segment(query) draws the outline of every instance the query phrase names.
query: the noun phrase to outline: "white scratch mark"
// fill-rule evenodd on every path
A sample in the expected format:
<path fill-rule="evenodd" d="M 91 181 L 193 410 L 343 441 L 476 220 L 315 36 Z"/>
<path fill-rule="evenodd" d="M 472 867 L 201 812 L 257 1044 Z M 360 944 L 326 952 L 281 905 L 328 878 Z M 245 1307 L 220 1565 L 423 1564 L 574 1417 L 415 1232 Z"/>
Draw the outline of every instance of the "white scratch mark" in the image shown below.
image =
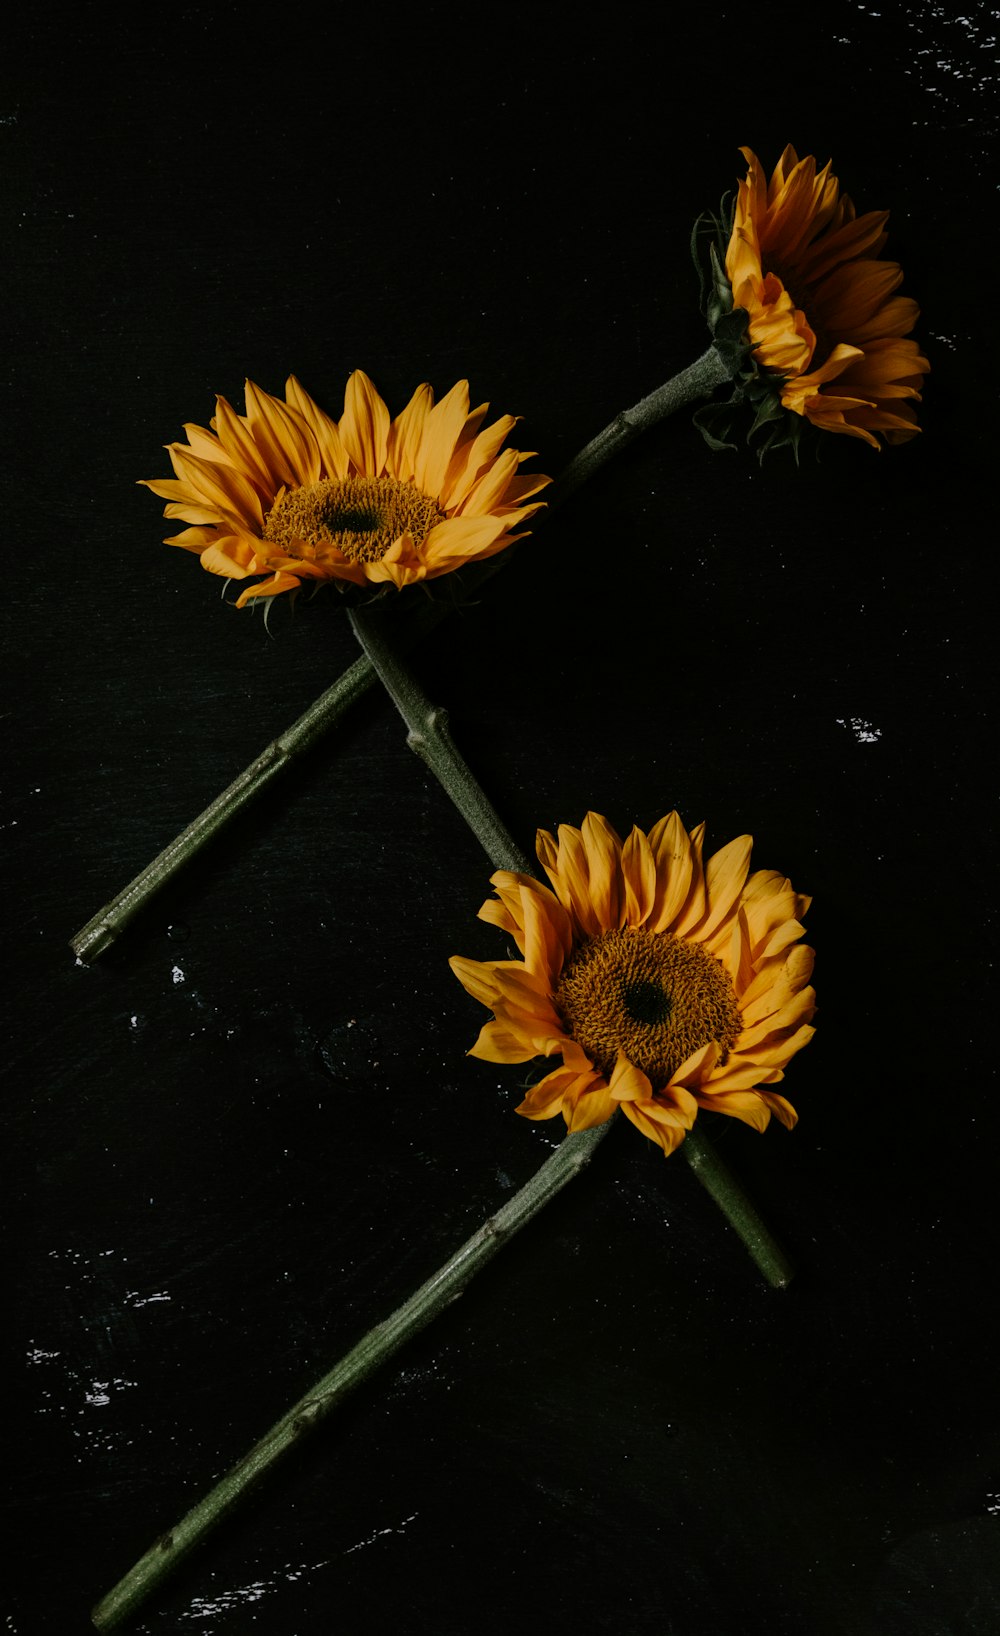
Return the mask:
<path fill-rule="evenodd" d="M 836 718 L 837 724 L 850 728 L 858 742 L 864 744 L 876 743 L 882 736 L 882 730 L 860 717 L 853 717 L 848 719 Z"/>
<path fill-rule="evenodd" d="M 388 1535 L 403 1533 L 408 1523 L 412 1522 L 420 1513 L 413 1513 L 397 1526 L 378 1529 L 369 1536 L 346 1550 L 343 1554 L 350 1554 L 373 1543 L 378 1539 Z"/>

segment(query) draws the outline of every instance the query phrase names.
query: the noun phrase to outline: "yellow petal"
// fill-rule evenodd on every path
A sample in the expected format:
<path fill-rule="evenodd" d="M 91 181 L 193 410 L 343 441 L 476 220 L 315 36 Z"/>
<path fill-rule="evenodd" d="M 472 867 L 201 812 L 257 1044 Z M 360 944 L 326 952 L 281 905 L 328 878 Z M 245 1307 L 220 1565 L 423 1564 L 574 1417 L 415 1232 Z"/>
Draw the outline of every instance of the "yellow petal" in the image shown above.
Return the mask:
<path fill-rule="evenodd" d="M 217 437 L 210 431 L 195 424 L 185 423 L 183 429 L 186 433 L 191 450 L 200 457 L 214 463 L 226 463 L 227 456 Z"/>
<path fill-rule="evenodd" d="M 753 1025 L 744 1027 L 740 1034 L 737 1048 L 740 1053 L 757 1053 L 758 1048 L 779 1031 L 798 1024 L 815 1011 L 814 994 L 812 988 L 803 988 L 789 996 L 779 1008 Z"/>
<path fill-rule="evenodd" d="M 529 1061 L 538 1054 L 532 1042 L 494 1021 L 484 1025 L 475 1044 L 468 1053 L 472 1057 L 496 1063 L 521 1063 Z"/>
<path fill-rule="evenodd" d="M 809 946 L 799 944 L 790 948 L 785 956 L 763 962 L 759 967 L 752 983 L 741 999 L 741 1014 L 746 1028 L 770 1015 L 782 1005 L 790 994 L 797 992 L 807 984 L 812 973 L 815 954 Z"/>
<path fill-rule="evenodd" d="M 525 930 L 525 963 L 530 972 L 543 975 L 554 986 L 572 946 L 572 930 L 567 912 L 553 895 L 537 883 L 521 885 L 523 921 Z"/>
<path fill-rule="evenodd" d="M 318 482 L 321 472 L 319 453 L 315 438 L 302 418 L 293 408 L 267 393 L 248 380 L 245 389 L 247 417 L 251 434 L 269 470 L 280 483 L 297 487 Z"/>
<path fill-rule="evenodd" d="M 620 1102 L 648 1101 L 652 1099 L 652 1086 L 646 1074 L 628 1060 L 624 1053 L 619 1051 L 609 1085 L 609 1091 L 614 1100 Z"/>
<path fill-rule="evenodd" d="M 493 963 L 476 961 L 465 957 L 455 956 L 448 959 L 449 966 L 462 985 L 471 996 L 492 1010 L 497 987 L 493 975 Z"/>
<path fill-rule="evenodd" d="M 673 1124 L 649 1118 L 646 1105 L 628 1102 L 621 1104 L 624 1114 L 644 1136 L 660 1146 L 668 1157 L 684 1140 L 687 1128 L 680 1124 Z"/>
<path fill-rule="evenodd" d="M 218 508 L 219 517 L 228 517 L 259 533 L 263 526 L 263 513 L 259 495 L 249 482 L 231 467 L 203 460 L 179 444 L 169 446 L 168 452 L 177 475 L 193 495 L 203 503 Z"/>
<path fill-rule="evenodd" d="M 511 920 L 511 929 L 518 947 L 523 955 L 525 947 L 521 886 L 530 878 L 514 872 L 498 870 L 490 878 L 490 883 L 494 888 L 503 908 Z M 479 918 L 491 920 L 493 915 L 485 913 L 490 904 L 485 904 L 479 912 Z"/>
<path fill-rule="evenodd" d="M 315 439 L 320 456 L 322 476 L 343 479 L 349 474 L 349 459 L 340 437 L 337 423 L 319 408 L 294 375 L 286 381 L 286 400 L 302 417 Z"/>
<path fill-rule="evenodd" d="M 587 862 L 590 902 L 601 930 L 620 929 L 624 916 L 624 894 L 621 873 L 621 840 L 603 815 L 588 812 L 584 819 L 581 831 Z"/>
<path fill-rule="evenodd" d="M 386 463 L 388 471 L 400 481 L 408 481 L 414 478 L 416 452 L 419 446 L 427 416 L 434 403 L 433 391 L 429 383 L 422 383 L 415 391 L 408 405 L 393 422 L 388 433 Z"/>
<path fill-rule="evenodd" d="M 721 1054 L 721 1049 L 717 1042 L 711 1041 L 691 1054 L 675 1071 L 671 1079 L 670 1089 L 675 1091 L 679 1089 L 698 1085 L 712 1072 Z"/>
<path fill-rule="evenodd" d="M 299 589 L 301 582 L 295 575 L 278 572 L 270 579 L 257 586 L 249 587 L 242 592 L 235 605 L 238 609 L 245 606 L 246 602 L 254 598 L 261 597 L 268 598 L 282 593 Z"/>
<path fill-rule="evenodd" d="M 458 382 L 429 412 L 425 418 L 419 445 L 415 453 L 414 476 L 417 487 L 426 495 L 436 499 L 440 497 L 447 471 L 469 412 L 468 381 Z"/>
<path fill-rule="evenodd" d="M 491 549 L 504 536 L 506 524 L 503 518 L 494 516 L 448 518 L 434 526 L 427 535 L 423 547 L 424 556 L 430 570 L 437 573 L 449 571 L 454 567 L 492 553 Z"/>
<path fill-rule="evenodd" d="M 771 1110 L 761 1097 L 750 1091 L 734 1091 L 715 1094 L 707 1089 L 697 1097 L 702 1108 L 737 1118 L 761 1132 L 766 1129 L 771 1117 Z"/>
<path fill-rule="evenodd" d="M 689 931 L 696 933 L 700 941 L 707 941 L 718 932 L 736 912 L 740 895 L 747 877 L 752 846 L 752 837 L 743 834 L 711 857 L 705 867 L 705 883 L 708 902 L 705 916 L 694 923 L 685 915 L 676 927 L 676 935 L 686 935 Z"/>
<path fill-rule="evenodd" d="M 481 420 L 487 406 L 469 416 L 446 475 L 440 497 L 443 504 L 449 509 L 460 509 L 470 490 L 495 459 L 505 438 L 517 423 L 518 417 L 504 415 L 467 442 L 466 436 L 472 423 L 477 419 Z"/>
<path fill-rule="evenodd" d="M 593 1080 L 592 1085 L 576 1095 L 571 1102 L 569 1097 L 564 1099 L 564 1112 L 569 1131 L 574 1132 L 589 1129 L 608 1121 L 618 1111 L 618 1105 L 602 1075 L 597 1075 Z"/>
<path fill-rule="evenodd" d="M 220 535 L 203 550 L 200 558 L 202 567 L 208 571 L 225 577 L 242 579 L 254 574 L 266 571 L 269 566 L 266 560 L 259 557 L 251 542 L 242 537 L 230 535 Z"/>
<path fill-rule="evenodd" d="M 635 826 L 622 847 L 621 869 L 625 892 L 625 924 L 630 927 L 642 926 L 651 914 L 655 900 L 657 883 L 656 863 L 646 835 Z"/>
<path fill-rule="evenodd" d="M 686 902 L 691 884 L 693 868 L 691 841 L 677 812 L 673 811 L 655 824 L 649 833 L 648 840 L 656 871 L 656 893 L 648 928 L 653 931 L 671 930 L 675 919 Z"/>
<path fill-rule="evenodd" d="M 785 1099 L 776 1093 L 768 1091 L 763 1091 L 759 1094 L 775 1116 L 788 1128 L 794 1128 L 798 1121 L 798 1114 L 792 1105 Z"/>
<path fill-rule="evenodd" d="M 361 475 L 380 476 L 385 468 L 390 420 L 387 407 L 364 371 L 356 369 L 349 378 L 345 393 L 345 410 L 339 426 L 340 438 L 356 471 Z"/>
<path fill-rule="evenodd" d="M 516 474 L 519 461 L 518 451 L 511 449 L 503 452 L 494 463 L 473 486 L 462 504 L 461 516 L 473 516 L 491 514 L 502 504 L 509 484 Z"/>
<path fill-rule="evenodd" d="M 213 540 L 216 532 L 207 527 L 198 526 L 188 528 L 176 535 L 166 538 L 163 542 L 200 554 Z"/>
<path fill-rule="evenodd" d="M 224 397 L 218 396 L 216 400 L 216 414 L 213 421 L 221 444 L 235 467 L 242 472 L 266 500 L 268 509 L 273 501 L 278 483 L 251 434 L 246 421 L 235 412 Z"/>

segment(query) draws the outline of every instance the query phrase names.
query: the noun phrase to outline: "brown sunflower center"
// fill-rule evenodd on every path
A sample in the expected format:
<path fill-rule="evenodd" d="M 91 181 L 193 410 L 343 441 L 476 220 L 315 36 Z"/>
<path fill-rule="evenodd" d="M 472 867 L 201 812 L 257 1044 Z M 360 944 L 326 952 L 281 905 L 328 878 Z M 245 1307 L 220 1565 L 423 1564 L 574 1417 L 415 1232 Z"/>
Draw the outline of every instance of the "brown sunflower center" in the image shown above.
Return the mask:
<path fill-rule="evenodd" d="M 742 1027 L 735 990 L 722 964 L 696 943 L 664 933 L 627 928 L 604 933 L 579 947 L 564 969 L 555 993 L 555 1004 L 569 1032 L 605 1075 L 612 1071 L 619 1051 L 647 1075 L 655 1089 L 664 1087 L 687 1056 L 713 1040 L 719 1042 L 724 1059 L 735 1044 Z"/>
<path fill-rule="evenodd" d="M 401 536 L 408 533 L 416 547 L 421 545 L 433 527 L 445 519 L 434 501 L 411 484 L 386 476 L 329 479 L 288 491 L 275 503 L 264 522 L 265 537 L 292 556 L 322 557 L 324 547 L 335 546 L 349 561 L 378 562 Z"/>

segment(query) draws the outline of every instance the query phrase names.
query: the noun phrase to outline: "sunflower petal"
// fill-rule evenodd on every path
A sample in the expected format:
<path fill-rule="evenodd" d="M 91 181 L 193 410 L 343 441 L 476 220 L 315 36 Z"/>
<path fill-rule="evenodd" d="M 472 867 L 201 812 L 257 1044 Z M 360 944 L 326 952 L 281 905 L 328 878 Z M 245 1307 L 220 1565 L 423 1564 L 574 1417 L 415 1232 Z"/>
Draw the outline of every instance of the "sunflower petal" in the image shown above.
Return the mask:
<path fill-rule="evenodd" d="M 492 1021 L 484 1025 L 474 1045 L 467 1055 L 493 1063 L 523 1063 L 531 1060 L 538 1054 L 533 1043 L 508 1027 L 496 1021 Z"/>
<path fill-rule="evenodd" d="M 419 444 L 414 458 L 414 475 L 416 483 L 422 492 L 434 498 L 440 498 L 448 468 L 469 412 L 469 397 L 468 382 L 463 380 L 456 383 L 450 390 L 426 415 Z"/>
<path fill-rule="evenodd" d="M 367 375 L 360 369 L 354 371 L 349 378 L 345 393 L 345 410 L 339 426 L 340 439 L 356 471 L 361 475 L 378 477 L 385 468 L 390 421 L 387 407 Z"/>
<path fill-rule="evenodd" d="M 624 914 L 624 893 L 621 869 L 621 841 L 611 825 L 601 814 L 587 812 L 580 830 L 586 855 L 589 883 L 589 895 L 595 917 L 602 930 L 620 929 Z"/>
<path fill-rule="evenodd" d="M 319 450 L 315 438 L 304 420 L 293 408 L 267 393 L 248 380 L 245 389 L 248 422 L 251 434 L 269 469 L 281 483 L 297 486 L 312 484 L 319 480 L 321 469 Z"/>
<path fill-rule="evenodd" d="M 609 1085 L 609 1091 L 614 1100 L 620 1102 L 650 1101 L 653 1095 L 651 1083 L 645 1073 L 629 1061 L 623 1052 L 619 1051 Z"/>
<path fill-rule="evenodd" d="M 635 825 L 622 847 L 621 868 L 625 894 L 625 924 L 631 927 L 643 926 L 651 914 L 656 897 L 657 877 L 656 863 L 647 836 Z"/>
<path fill-rule="evenodd" d="M 328 478 L 343 479 L 347 477 L 349 469 L 349 458 L 341 440 L 337 423 L 318 406 L 294 375 L 286 381 L 286 401 L 300 415 L 315 439 L 321 463 L 321 475 Z"/>
<path fill-rule="evenodd" d="M 386 464 L 389 471 L 399 480 L 405 482 L 414 479 L 416 452 L 419 446 L 427 416 L 433 406 L 434 399 L 433 390 L 427 382 L 418 386 L 406 407 L 392 423 L 388 434 Z"/>
<path fill-rule="evenodd" d="M 611 1094 L 608 1084 L 601 1075 L 596 1074 L 590 1084 L 577 1092 L 571 1104 L 568 1097 L 564 1100 L 564 1114 L 569 1131 L 574 1132 L 585 1130 L 607 1122 L 618 1110 L 619 1104 Z M 588 1076 L 580 1076 L 580 1081 L 585 1081 Z"/>
<path fill-rule="evenodd" d="M 660 1118 L 652 1118 L 650 1112 L 650 1105 L 630 1102 L 621 1103 L 624 1114 L 643 1135 L 661 1147 L 667 1157 L 684 1141 L 688 1127 L 679 1122 L 668 1122 Z"/>

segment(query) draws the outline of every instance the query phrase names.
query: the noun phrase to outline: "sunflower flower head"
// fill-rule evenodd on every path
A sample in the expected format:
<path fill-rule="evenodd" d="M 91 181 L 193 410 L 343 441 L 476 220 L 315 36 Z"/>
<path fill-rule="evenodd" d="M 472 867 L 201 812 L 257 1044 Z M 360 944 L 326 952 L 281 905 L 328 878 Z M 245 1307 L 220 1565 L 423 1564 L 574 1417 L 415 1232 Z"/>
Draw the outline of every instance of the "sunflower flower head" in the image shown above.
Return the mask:
<path fill-rule="evenodd" d="M 479 916 L 509 934 L 522 958 L 482 963 L 456 956 L 449 964 L 467 991 L 493 1011 L 470 1054 L 490 1062 L 523 1063 L 539 1057 L 559 1060 L 529 1091 L 517 1112 L 536 1121 L 562 1115 L 571 1132 L 606 1122 L 619 1107 L 640 1131 L 670 1153 L 683 1141 L 701 1108 L 731 1115 L 763 1131 L 774 1113 L 789 1128 L 797 1121 L 794 1109 L 775 1089 L 790 1058 L 811 1038 L 813 951 L 800 942 L 808 899 L 796 893 L 787 879 L 772 870 L 749 873 L 751 838 L 743 835 L 703 862 L 704 824 L 688 833 L 675 811 L 644 832 L 635 827 L 624 844 L 605 818 L 589 812 L 580 829 L 560 825 L 557 838 L 540 829 L 536 850 L 552 888 L 524 875 L 499 870 L 491 878 L 497 896 L 484 904 Z"/>
<path fill-rule="evenodd" d="M 753 150 L 741 149 L 749 167 L 734 199 L 725 199 L 718 215 L 700 217 L 691 241 L 702 282 L 702 305 L 720 351 L 732 356 L 736 385 L 729 401 L 714 403 L 697 412 L 696 423 L 713 447 L 728 446 L 737 406 L 745 403 L 754 413 L 747 441 L 760 437 L 760 452 L 789 443 L 796 451 L 805 425 L 860 439 L 878 449 L 880 435 L 891 443 L 907 440 L 919 432 L 914 404 L 920 401 L 923 376 L 931 367 L 910 334 L 920 314 L 916 302 L 897 293 L 903 275 L 898 263 L 882 259 L 887 211 L 859 215 L 828 165 L 819 170 L 813 156 L 801 159 L 787 146 L 768 181 Z"/>
<path fill-rule="evenodd" d="M 551 480 L 542 475 L 520 475 L 519 466 L 531 455 L 501 447 L 517 420 L 508 414 L 485 426 L 487 403 L 471 409 L 467 381 L 460 381 L 436 404 L 431 386 L 422 384 L 395 420 L 364 371 L 354 371 L 347 382 L 343 416 L 336 422 L 321 410 L 293 375 L 288 380 L 283 401 L 246 382 L 246 415 L 238 415 L 221 396 L 209 428 L 186 425 L 187 442 L 167 445 L 175 477 L 144 482 L 166 502 L 165 516 L 189 525 L 165 541 L 199 555 L 204 569 L 229 579 L 260 581 L 244 589 L 236 604 L 298 590 L 305 582 L 397 588 L 434 578 L 504 550 L 544 502 L 534 498 Z"/>

